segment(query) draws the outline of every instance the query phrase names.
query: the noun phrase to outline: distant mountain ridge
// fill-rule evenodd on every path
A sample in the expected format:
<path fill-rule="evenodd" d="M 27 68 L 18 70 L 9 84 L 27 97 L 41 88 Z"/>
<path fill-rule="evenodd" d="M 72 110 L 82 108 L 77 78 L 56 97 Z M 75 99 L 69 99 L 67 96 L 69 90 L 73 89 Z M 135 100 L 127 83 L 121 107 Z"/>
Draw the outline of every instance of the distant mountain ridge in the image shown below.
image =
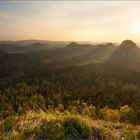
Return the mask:
<path fill-rule="evenodd" d="M 62 64 L 66 63 L 68 65 L 75 64 L 79 65 L 83 65 L 87 64 L 94 63 L 117 62 L 130 62 L 134 63 L 136 62 L 140 62 L 140 49 L 135 42 L 134 42 L 130 40 L 125 40 L 119 45 L 113 43 L 93 44 L 81 44 L 76 42 L 72 42 L 70 43 L 66 42 L 62 45 L 59 41 L 58 45 L 56 42 L 51 44 L 47 43 L 45 44 L 38 42 L 25 46 L 20 46 L 17 44 L 2 44 L 0 45 L 0 49 L 4 52 L 12 53 L 16 54 L 17 53 L 30 53 L 28 54 L 31 59 L 39 60 L 39 61 L 55 63 Z"/>
<path fill-rule="evenodd" d="M 68 54 L 66 55 L 72 56 L 72 54 L 76 54 L 72 57 L 68 59 L 72 61 L 73 60 L 78 62 L 76 63 L 83 64 L 93 63 L 112 62 L 128 62 L 133 61 L 131 62 L 136 62 L 140 61 L 140 50 L 136 43 L 130 40 L 124 40 L 120 45 L 116 45 L 112 43 L 101 44 L 97 45 L 93 45 L 85 44 L 86 45 L 75 43 L 77 42 L 72 42 L 67 45 L 63 48 L 63 55 Z"/>
<path fill-rule="evenodd" d="M 28 53 L 30 52 L 44 50 L 51 49 L 64 47 L 66 44 L 67 46 L 67 42 L 48 41 L 42 40 L 22 40 L 20 41 L 0 41 L 0 50 L 1 50 L 8 53 Z"/>
<path fill-rule="evenodd" d="M 23 46 L 29 45 L 37 43 L 49 44 L 47 43 L 52 44 L 61 44 L 65 43 L 66 44 L 70 42 L 68 41 L 54 41 L 44 40 L 40 40 L 32 39 L 30 40 L 25 40 L 11 41 L 0 41 L 0 44 L 17 44 Z"/>

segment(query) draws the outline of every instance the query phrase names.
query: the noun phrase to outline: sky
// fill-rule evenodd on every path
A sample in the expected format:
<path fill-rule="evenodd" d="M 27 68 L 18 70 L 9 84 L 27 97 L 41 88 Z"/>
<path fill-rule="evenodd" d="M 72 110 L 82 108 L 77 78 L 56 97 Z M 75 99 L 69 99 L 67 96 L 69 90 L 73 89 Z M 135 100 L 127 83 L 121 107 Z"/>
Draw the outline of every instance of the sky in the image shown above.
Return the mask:
<path fill-rule="evenodd" d="M 120 42 L 125 39 L 131 39 L 137 42 L 140 42 L 140 1 L 79 1 L 4 1 L 0 1 L 0 40 L 13 40 L 34 39 L 62 41 L 89 41 L 98 42 L 103 41 Z"/>

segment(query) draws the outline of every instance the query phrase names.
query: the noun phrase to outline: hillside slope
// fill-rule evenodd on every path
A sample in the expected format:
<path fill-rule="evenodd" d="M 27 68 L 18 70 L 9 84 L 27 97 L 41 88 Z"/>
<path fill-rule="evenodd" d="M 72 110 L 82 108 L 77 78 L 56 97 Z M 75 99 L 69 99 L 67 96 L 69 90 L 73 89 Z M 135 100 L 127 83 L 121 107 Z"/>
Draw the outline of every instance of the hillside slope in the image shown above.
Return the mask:
<path fill-rule="evenodd" d="M 33 140 L 42 139 L 87 139 L 108 140 L 128 140 L 139 139 L 140 137 L 140 126 L 134 126 L 128 123 L 110 122 L 99 120 L 95 120 L 85 116 L 76 115 L 68 114 L 70 113 L 51 112 L 45 113 L 47 112 L 40 111 L 37 113 L 30 111 L 25 115 L 19 116 L 12 116 L 4 120 L 0 121 L 0 139 L 4 139 L 8 140 L 12 139 L 16 140 L 23 139 Z"/>

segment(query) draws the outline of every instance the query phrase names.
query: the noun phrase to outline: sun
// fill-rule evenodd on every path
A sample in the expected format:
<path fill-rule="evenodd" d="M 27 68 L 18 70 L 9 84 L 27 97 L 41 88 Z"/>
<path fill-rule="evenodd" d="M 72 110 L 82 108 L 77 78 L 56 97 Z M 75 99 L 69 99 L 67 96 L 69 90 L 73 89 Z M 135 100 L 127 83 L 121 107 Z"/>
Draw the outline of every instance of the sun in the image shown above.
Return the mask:
<path fill-rule="evenodd" d="M 140 31 L 140 22 L 134 22 L 131 26 L 131 32 L 134 33 L 139 33 Z"/>

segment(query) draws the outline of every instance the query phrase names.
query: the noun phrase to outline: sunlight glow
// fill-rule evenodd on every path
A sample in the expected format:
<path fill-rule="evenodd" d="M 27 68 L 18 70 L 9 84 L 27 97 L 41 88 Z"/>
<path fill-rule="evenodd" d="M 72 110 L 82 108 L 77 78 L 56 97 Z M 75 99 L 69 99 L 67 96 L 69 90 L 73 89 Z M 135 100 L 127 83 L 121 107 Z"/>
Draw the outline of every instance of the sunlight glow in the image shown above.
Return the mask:
<path fill-rule="evenodd" d="M 138 22 L 134 22 L 131 27 L 132 34 L 133 33 L 139 33 L 140 31 L 140 22 L 136 21 Z"/>

